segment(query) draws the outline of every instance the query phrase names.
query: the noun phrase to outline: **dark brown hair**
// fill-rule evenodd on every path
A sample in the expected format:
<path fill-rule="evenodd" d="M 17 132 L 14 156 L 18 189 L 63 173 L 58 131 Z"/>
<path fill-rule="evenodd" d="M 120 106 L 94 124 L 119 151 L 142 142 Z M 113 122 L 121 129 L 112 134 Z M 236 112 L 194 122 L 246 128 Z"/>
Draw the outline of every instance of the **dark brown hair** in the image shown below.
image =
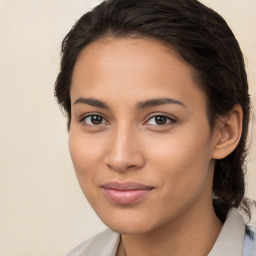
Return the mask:
<path fill-rule="evenodd" d="M 63 40 L 62 47 L 61 69 L 57 78 L 55 86 L 55 94 L 59 103 L 67 114 L 69 129 L 71 117 L 70 91 L 73 68 L 80 53 L 88 44 L 105 37 L 128 37 L 151 38 L 160 42 L 174 49 L 193 69 L 198 83 L 207 96 L 208 102 L 208 117 L 210 126 L 213 130 L 217 118 L 228 114 L 236 104 L 240 104 L 243 111 L 243 127 L 241 139 L 236 149 L 224 159 L 216 160 L 213 187 L 215 212 L 223 222 L 229 207 L 242 207 L 250 218 L 250 210 L 244 198 L 245 187 L 244 176 L 245 172 L 246 142 L 250 110 L 250 103 L 247 80 L 242 52 L 234 35 L 225 21 L 219 14 L 195 0 L 109 0 L 103 2 L 91 11 L 82 16 Z"/>

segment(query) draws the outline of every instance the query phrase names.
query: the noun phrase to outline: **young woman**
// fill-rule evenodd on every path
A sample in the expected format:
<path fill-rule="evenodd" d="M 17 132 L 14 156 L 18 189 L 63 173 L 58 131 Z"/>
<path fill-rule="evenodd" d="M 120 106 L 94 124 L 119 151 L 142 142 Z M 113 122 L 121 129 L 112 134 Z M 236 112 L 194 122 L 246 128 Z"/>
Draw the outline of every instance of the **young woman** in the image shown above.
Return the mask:
<path fill-rule="evenodd" d="M 78 180 L 87 199 L 101 220 L 110 228 L 80 245 L 67 255 L 72 256 L 126 256 L 165 256 L 169 255 L 182 256 L 216 255 L 249 256 L 256 255 L 253 233 L 244 223 L 243 219 L 237 211 L 238 207 L 250 216 L 249 208 L 244 198 L 244 164 L 250 107 L 247 81 L 243 58 L 239 45 L 229 27 L 220 15 L 195 0 L 110 0 L 102 3 L 79 20 L 64 39 L 62 49 L 61 69 L 56 82 L 55 93 L 59 103 L 67 113 L 68 123 L 70 152 Z"/>

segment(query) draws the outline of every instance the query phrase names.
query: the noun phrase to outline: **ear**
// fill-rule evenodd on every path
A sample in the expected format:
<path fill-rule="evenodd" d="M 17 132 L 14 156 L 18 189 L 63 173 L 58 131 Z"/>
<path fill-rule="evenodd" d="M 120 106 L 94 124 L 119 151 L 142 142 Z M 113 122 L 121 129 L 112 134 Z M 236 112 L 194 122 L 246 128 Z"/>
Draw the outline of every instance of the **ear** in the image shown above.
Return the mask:
<path fill-rule="evenodd" d="M 240 140 L 242 129 L 243 113 L 242 109 L 240 105 L 235 105 L 233 109 L 230 111 L 228 115 L 221 118 L 217 121 L 218 123 L 216 126 L 217 132 L 216 130 L 217 137 L 215 146 L 212 154 L 212 158 L 215 159 L 222 159 L 229 155 L 237 146 Z"/>

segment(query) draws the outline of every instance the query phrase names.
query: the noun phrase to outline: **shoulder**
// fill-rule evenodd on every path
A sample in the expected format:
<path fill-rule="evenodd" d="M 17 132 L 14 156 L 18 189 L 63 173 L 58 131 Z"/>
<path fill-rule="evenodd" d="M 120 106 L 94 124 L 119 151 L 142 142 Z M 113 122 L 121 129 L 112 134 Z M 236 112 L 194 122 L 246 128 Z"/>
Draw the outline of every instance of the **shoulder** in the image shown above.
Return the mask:
<path fill-rule="evenodd" d="M 256 227 L 254 227 L 246 226 L 246 229 L 244 243 L 243 252 L 243 256 L 256 256 Z"/>
<path fill-rule="evenodd" d="M 120 234 L 116 233 L 109 229 L 106 230 L 96 235 L 85 241 L 76 247 L 65 256 L 103 256 L 101 255 L 108 256 L 115 256 L 119 244 L 120 238 Z"/>

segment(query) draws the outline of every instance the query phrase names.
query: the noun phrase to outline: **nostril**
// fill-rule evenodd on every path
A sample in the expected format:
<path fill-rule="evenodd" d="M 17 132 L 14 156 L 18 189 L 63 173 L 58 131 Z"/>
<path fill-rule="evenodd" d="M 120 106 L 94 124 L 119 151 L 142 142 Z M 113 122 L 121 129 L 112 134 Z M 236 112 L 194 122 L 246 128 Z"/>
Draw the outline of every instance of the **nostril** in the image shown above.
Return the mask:
<path fill-rule="evenodd" d="M 111 162 L 113 163 L 106 163 L 107 167 L 112 170 L 119 171 L 125 171 L 133 169 L 137 169 L 140 168 L 139 165 L 126 163 L 122 162 L 117 162 L 119 163 L 115 162 L 116 163 Z"/>
<path fill-rule="evenodd" d="M 136 165 L 131 165 L 126 168 L 136 168 Z"/>

